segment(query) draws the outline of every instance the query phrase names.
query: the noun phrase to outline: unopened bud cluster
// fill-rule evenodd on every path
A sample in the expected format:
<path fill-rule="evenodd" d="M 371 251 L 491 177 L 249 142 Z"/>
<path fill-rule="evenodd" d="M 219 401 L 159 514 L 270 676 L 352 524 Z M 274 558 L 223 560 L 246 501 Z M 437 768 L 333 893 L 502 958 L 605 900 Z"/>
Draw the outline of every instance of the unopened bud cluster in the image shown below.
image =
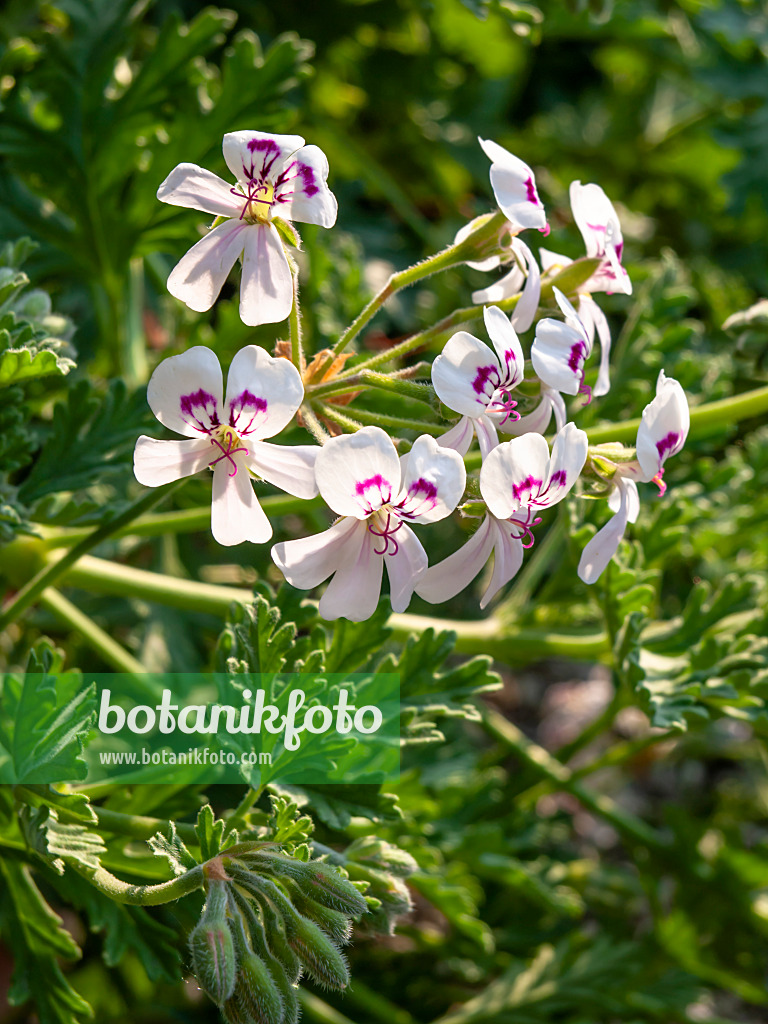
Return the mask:
<path fill-rule="evenodd" d="M 207 867 L 207 897 L 200 920 L 189 937 L 192 967 L 202 989 L 219 1005 L 229 1024 L 296 1024 L 300 1011 L 296 987 L 304 970 L 321 986 L 341 990 L 350 982 L 347 962 L 339 947 L 349 941 L 353 920 L 366 912 L 369 905 L 359 889 L 336 868 L 322 861 L 304 862 L 263 847 L 212 860 Z"/>

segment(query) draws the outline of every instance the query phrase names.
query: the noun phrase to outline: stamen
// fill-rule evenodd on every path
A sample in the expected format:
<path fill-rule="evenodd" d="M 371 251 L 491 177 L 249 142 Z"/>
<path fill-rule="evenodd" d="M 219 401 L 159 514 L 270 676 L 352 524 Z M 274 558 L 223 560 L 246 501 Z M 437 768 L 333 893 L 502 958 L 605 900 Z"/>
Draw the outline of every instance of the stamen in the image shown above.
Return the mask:
<path fill-rule="evenodd" d="M 248 191 L 246 196 L 239 188 L 231 188 L 230 192 L 238 198 L 244 198 L 245 202 L 238 219 L 241 220 L 248 214 L 253 203 L 260 203 L 270 207 L 273 201 L 268 198 L 258 198 L 259 192 L 264 192 L 267 197 L 269 194 L 269 186 L 262 181 L 251 179 L 248 183 Z"/>
<path fill-rule="evenodd" d="M 387 513 L 386 523 L 382 531 L 376 530 L 372 522 L 368 524 L 368 530 L 376 536 L 383 538 L 384 542 L 384 547 L 380 550 L 374 547 L 374 553 L 381 555 L 389 553 L 394 556 L 399 552 L 399 545 L 393 535 L 403 526 L 403 521 L 396 516 L 396 526 L 390 527 L 391 518 L 393 518 L 391 513 Z M 392 544 L 392 551 L 388 552 L 390 541 Z"/>
<path fill-rule="evenodd" d="M 505 390 L 500 391 L 501 401 L 495 401 L 490 403 L 487 411 L 492 412 L 505 413 L 504 417 L 500 422 L 499 426 L 503 426 L 511 416 L 514 423 L 522 418 L 520 413 L 514 410 L 518 403 L 512 399 L 510 393 Z"/>
<path fill-rule="evenodd" d="M 582 380 L 579 386 L 578 393 L 586 395 L 586 400 L 584 404 L 587 405 L 591 403 L 592 397 L 592 388 L 584 383 L 584 380 L 582 376 Z"/>
<path fill-rule="evenodd" d="M 663 468 L 652 478 L 651 482 L 656 484 L 659 489 L 659 498 L 665 495 L 667 488 L 666 484 L 663 480 L 664 470 Z"/>
<path fill-rule="evenodd" d="M 508 522 L 519 528 L 521 532 L 518 534 L 512 533 L 512 537 L 521 541 L 524 549 L 530 549 L 535 544 L 535 538 L 532 531 L 533 527 L 537 526 L 541 521 L 541 517 L 532 518 L 533 512 L 528 508 L 526 518 L 524 521 L 513 516 L 508 519 Z"/>
<path fill-rule="evenodd" d="M 224 438 L 227 444 L 226 450 L 217 438 L 211 437 L 211 444 L 219 448 L 222 454 L 208 465 L 211 469 L 219 462 L 226 458 L 231 464 L 233 469 L 229 476 L 233 477 L 237 474 L 238 468 L 237 464 L 233 456 L 238 453 L 248 453 L 248 447 L 232 447 L 236 442 L 240 440 L 233 431 L 227 430 Z"/>

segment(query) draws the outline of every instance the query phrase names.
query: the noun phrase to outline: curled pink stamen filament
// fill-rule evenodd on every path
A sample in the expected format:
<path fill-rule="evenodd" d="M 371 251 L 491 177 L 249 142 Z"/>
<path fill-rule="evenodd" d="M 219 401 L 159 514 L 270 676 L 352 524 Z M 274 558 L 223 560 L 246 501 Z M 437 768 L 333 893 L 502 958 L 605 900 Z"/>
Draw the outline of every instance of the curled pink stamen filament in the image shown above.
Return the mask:
<path fill-rule="evenodd" d="M 666 492 L 667 486 L 663 480 L 664 470 L 663 468 L 652 478 L 651 482 L 655 484 L 659 489 L 659 497 L 663 497 Z"/>
<path fill-rule="evenodd" d="M 234 469 L 228 475 L 233 478 L 237 473 L 238 469 L 237 464 L 233 456 L 238 453 L 248 453 L 247 447 L 232 447 L 235 443 L 235 434 L 231 431 L 227 431 L 225 438 L 227 445 L 226 450 L 218 439 L 211 437 L 211 444 L 219 448 L 222 454 L 209 464 L 211 468 L 224 459 L 228 459 Z"/>
<path fill-rule="evenodd" d="M 521 541 L 524 549 L 530 549 L 535 544 L 535 538 L 532 531 L 533 527 L 537 526 L 541 521 L 541 517 L 536 517 L 532 519 L 532 512 L 528 508 L 526 518 L 524 521 L 513 516 L 507 521 L 511 524 L 519 528 L 520 532 L 519 534 L 512 533 L 512 537 Z"/>
<path fill-rule="evenodd" d="M 501 401 L 492 402 L 488 407 L 489 412 L 505 413 L 504 417 L 500 422 L 500 426 L 505 424 L 510 417 L 513 417 L 513 422 L 517 422 L 522 418 L 520 413 L 514 410 L 518 401 L 512 400 L 508 391 L 501 391 Z"/>
<path fill-rule="evenodd" d="M 373 534 L 384 539 L 384 547 L 380 550 L 374 547 L 374 553 L 382 555 L 387 554 L 390 542 L 391 541 L 393 549 L 390 554 L 394 556 L 399 552 L 399 546 L 397 541 L 393 536 L 403 525 L 403 521 L 397 518 L 395 527 L 389 527 L 392 517 L 392 513 L 387 513 L 386 523 L 382 531 L 377 530 L 372 523 L 368 525 L 368 530 Z"/>
<path fill-rule="evenodd" d="M 590 403 L 592 399 L 592 388 L 584 383 L 583 376 L 579 388 L 579 393 L 586 395 L 586 400 L 585 405 Z"/>

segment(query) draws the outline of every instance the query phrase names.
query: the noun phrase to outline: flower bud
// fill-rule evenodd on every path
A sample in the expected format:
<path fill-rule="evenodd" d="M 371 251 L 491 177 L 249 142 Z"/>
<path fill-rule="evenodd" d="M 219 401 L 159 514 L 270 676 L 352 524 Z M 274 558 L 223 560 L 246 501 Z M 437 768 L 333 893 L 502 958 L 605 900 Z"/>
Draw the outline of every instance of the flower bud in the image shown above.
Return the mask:
<path fill-rule="evenodd" d="M 402 877 L 406 877 L 418 871 L 418 865 L 412 856 L 397 846 L 375 837 L 370 836 L 357 839 L 345 850 L 345 857 L 349 860 L 379 868 L 392 874 Z M 482 512 L 485 512 L 484 502 Z"/>
<path fill-rule="evenodd" d="M 266 964 L 255 953 L 251 953 L 241 960 L 233 998 L 248 1019 L 258 1024 L 284 1024 L 284 1006 L 282 997 Z"/>
<path fill-rule="evenodd" d="M 240 894 L 236 893 L 236 900 L 247 925 L 253 949 L 266 964 L 283 1000 L 284 1014 L 283 1024 L 298 1024 L 300 1009 L 296 986 L 290 982 L 281 963 L 270 951 L 264 927 L 252 902 Z M 292 956 L 296 955 L 290 950 Z"/>
<path fill-rule="evenodd" d="M 294 904 L 302 915 L 315 923 L 335 942 L 342 945 L 349 942 L 352 930 L 352 924 L 350 919 L 340 912 L 321 905 L 310 899 L 297 887 L 292 892 Z"/>
<path fill-rule="evenodd" d="M 226 917 L 227 897 L 227 883 L 222 881 L 211 881 L 208 898 L 199 922 L 190 934 L 189 940 L 193 972 L 203 990 L 219 1005 L 225 1002 L 234 992 L 237 961 L 231 929 Z"/>
<path fill-rule="evenodd" d="M 315 902 L 350 917 L 356 917 L 366 912 L 367 905 L 360 891 L 346 878 L 340 873 L 339 869 L 323 861 L 303 862 L 280 857 L 280 861 L 288 861 L 288 867 L 282 872 L 297 882 L 307 896 Z"/>
<path fill-rule="evenodd" d="M 334 989 L 344 989 L 349 981 L 349 973 L 346 959 L 332 941 L 315 923 L 297 914 L 288 924 L 288 941 L 310 974 L 318 984 Z"/>

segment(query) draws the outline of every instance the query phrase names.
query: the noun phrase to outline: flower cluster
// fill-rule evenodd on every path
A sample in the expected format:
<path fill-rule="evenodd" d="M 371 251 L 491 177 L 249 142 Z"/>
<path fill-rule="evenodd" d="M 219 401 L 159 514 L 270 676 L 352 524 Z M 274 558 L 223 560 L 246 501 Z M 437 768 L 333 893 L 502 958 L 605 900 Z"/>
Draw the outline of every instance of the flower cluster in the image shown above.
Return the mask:
<path fill-rule="evenodd" d="M 200 920 L 189 936 L 192 971 L 207 995 L 220 1007 L 229 1024 L 297 1024 L 300 1014 L 297 985 L 304 970 L 322 987 L 344 989 L 349 981 L 347 962 L 339 947 L 350 941 L 352 919 L 366 913 L 369 905 L 359 889 L 336 868 L 322 861 L 299 861 L 277 851 L 272 844 L 257 843 L 230 848 L 225 857 L 209 861 L 206 866 L 207 897 Z"/>
<path fill-rule="evenodd" d="M 210 348 L 196 347 L 162 361 L 149 381 L 148 400 L 158 420 L 186 440 L 138 439 L 135 454 L 136 478 L 152 487 L 208 469 L 213 473 L 212 532 L 223 545 L 269 541 L 273 531 L 253 488 L 261 480 L 303 499 L 319 494 L 338 519 L 316 536 L 277 543 L 271 558 L 294 587 L 308 590 L 331 578 L 318 607 L 323 618 L 365 620 L 376 610 L 386 565 L 392 609 L 404 612 L 414 593 L 433 604 L 454 597 L 476 577 L 493 554 L 493 570 L 480 604 L 484 607 L 517 573 L 545 510 L 561 501 L 584 475 L 606 497 L 614 516 L 587 544 L 578 567 L 579 578 L 590 584 L 598 580 L 639 508 L 637 482 L 655 482 L 664 494 L 664 463 L 683 446 L 690 424 L 683 388 L 660 372 L 656 395 L 644 411 L 634 451 L 615 445 L 589 447 L 587 434 L 569 421 L 565 395 L 589 401 L 609 391 L 610 330 L 594 296 L 598 292 L 632 292 L 629 276 L 622 264 L 623 240 L 616 210 L 598 184 L 571 184 L 572 215 L 584 239 L 586 273 L 573 275 L 572 260 L 541 248 L 541 267 L 520 234 L 529 229 L 550 233 L 532 169 L 493 141 L 479 140 L 491 162 L 490 179 L 500 214 L 471 222 L 458 233 L 453 249 L 468 266 L 484 271 L 512 265 L 496 283 L 475 294 L 491 345 L 464 330 L 453 334 L 431 366 L 431 382 L 438 400 L 460 418 L 438 438 L 422 434 L 404 455 L 381 426 L 367 426 L 308 446 L 267 443 L 289 425 L 306 401 L 301 360 L 272 356 L 255 344 L 241 349 L 231 363 L 225 396 L 220 363 Z M 190 163 L 179 165 L 159 188 L 160 200 L 224 217 L 172 270 L 168 290 L 197 311 L 210 308 L 238 256 L 243 262 L 240 305 L 243 321 L 253 325 L 286 319 L 295 303 L 295 265 L 285 246 L 298 242 L 291 220 L 333 226 L 337 204 L 326 183 L 328 164 L 322 152 L 299 137 L 237 131 L 224 137 L 224 158 L 238 183 L 232 188 L 215 175 Z M 414 528 L 444 520 L 456 510 L 480 523 L 462 548 L 432 566 Z M 467 477 L 464 459 L 476 438 L 483 464 L 463 506 Z M 585 383 L 596 337 L 601 347 L 595 385 Z M 518 336 L 536 325 L 527 360 Z M 556 433 L 551 449 L 544 436 L 554 415 Z M 499 230 L 488 247 L 488 224 Z M 473 239 L 485 237 L 473 260 Z"/>

